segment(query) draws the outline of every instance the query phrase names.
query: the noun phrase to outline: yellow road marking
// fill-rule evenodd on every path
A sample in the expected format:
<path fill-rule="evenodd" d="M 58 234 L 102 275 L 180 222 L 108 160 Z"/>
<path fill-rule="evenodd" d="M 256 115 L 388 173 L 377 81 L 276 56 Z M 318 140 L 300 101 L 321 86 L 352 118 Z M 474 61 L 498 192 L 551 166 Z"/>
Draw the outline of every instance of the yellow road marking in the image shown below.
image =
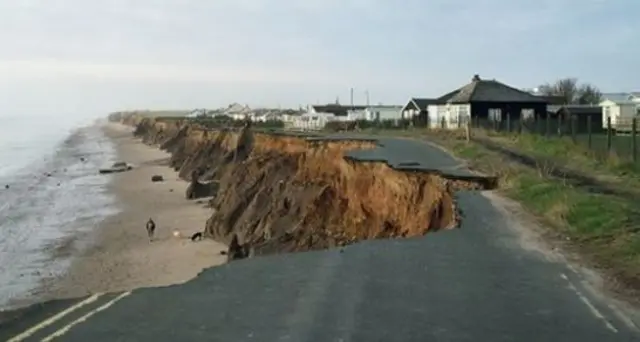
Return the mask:
<path fill-rule="evenodd" d="M 38 331 L 50 325 L 72 312 L 84 306 L 94 302 L 103 294 L 95 294 L 90 297 L 70 307 L 47 319 L 35 325 L 29 329 L 18 335 L 9 340 L 8 342 L 17 342 L 22 341 L 36 333 Z"/>
<path fill-rule="evenodd" d="M 131 294 L 131 292 L 125 292 L 101 306 L 93 310 L 81 317 L 72 322 L 48 336 L 41 340 L 43 342 L 48 342 L 54 339 L 63 335 L 76 325 L 82 323 L 95 314 L 101 311 L 105 310 L 111 306 L 116 302 Z"/>

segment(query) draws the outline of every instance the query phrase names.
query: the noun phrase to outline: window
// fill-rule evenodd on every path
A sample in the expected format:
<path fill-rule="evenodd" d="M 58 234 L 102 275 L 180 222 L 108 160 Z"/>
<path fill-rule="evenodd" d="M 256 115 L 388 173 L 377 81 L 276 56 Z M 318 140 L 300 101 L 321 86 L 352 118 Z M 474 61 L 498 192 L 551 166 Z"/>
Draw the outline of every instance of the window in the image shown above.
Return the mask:
<path fill-rule="evenodd" d="M 529 120 L 534 119 L 535 115 L 535 111 L 533 109 L 527 108 L 525 108 L 521 110 L 521 119 L 524 120 Z"/>
<path fill-rule="evenodd" d="M 462 124 L 468 123 L 470 120 L 469 106 L 467 105 L 461 105 L 459 106 L 458 107 L 457 114 L 459 123 Z"/>
<path fill-rule="evenodd" d="M 502 121 L 502 112 L 500 108 L 490 108 L 488 111 L 488 119 L 491 121 Z"/>
<path fill-rule="evenodd" d="M 458 107 L 458 112 L 459 116 L 463 117 L 464 116 L 468 116 L 469 114 L 468 110 L 468 106 L 464 105 L 462 105 Z"/>

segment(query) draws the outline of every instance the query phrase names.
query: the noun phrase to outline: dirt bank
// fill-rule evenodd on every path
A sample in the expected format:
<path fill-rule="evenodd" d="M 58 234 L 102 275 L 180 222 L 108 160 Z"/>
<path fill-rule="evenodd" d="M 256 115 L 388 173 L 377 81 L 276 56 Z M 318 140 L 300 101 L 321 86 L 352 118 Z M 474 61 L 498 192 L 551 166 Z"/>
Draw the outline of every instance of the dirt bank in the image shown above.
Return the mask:
<path fill-rule="evenodd" d="M 477 189 L 484 186 L 480 183 L 447 179 L 437 174 L 398 171 L 380 162 L 358 162 L 345 158 L 345 153 L 351 150 L 376 148 L 373 141 L 310 141 L 300 137 L 261 133 L 252 133 L 250 129 L 238 131 L 210 131 L 183 121 L 162 121 L 140 118 L 124 123 L 137 124 L 135 134 L 148 144 L 155 144 L 171 153 L 171 164 L 182 178 L 202 184 L 216 184 L 208 195 L 215 195 L 210 201 L 213 213 L 206 223 L 205 234 L 213 239 L 228 243 L 233 234 L 238 234 L 244 243 L 250 243 L 257 254 L 311 250 L 345 245 L 364 239 L 419 236 L 431 232 L 456 227 L 461 213 L 456 209 L 453 192 L 458 189 Z"/>

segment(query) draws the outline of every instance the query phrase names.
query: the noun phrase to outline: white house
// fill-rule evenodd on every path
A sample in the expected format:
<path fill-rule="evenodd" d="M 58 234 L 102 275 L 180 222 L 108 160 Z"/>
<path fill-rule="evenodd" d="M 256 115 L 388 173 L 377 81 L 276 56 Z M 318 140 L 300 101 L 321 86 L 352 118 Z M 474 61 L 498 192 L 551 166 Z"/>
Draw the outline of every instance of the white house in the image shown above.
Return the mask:
<path fill-rule="evenodd" d="M 381 104 L 377 105 L 369 106 L 362 110 L 362 119 L 372 121 L 376 120 L 380 121 L 391 120 L 398 120 L 402 119 L 402 111 L 403 107 L 395 105 L 384 105 Z"/>
<path fill-rule="evenodd" d="M 185 116 L 185 117 L 189 118 L 193 118 L 207 116 L 208 112 L 206 109 L 195 109 Z"/>
<path fill-rule="evenodd" d="M 322 106 L 308 105 L 306 111 L 301 115 L 293 120 L 292 125 L 293 128 L 299 130 L 318 130 L 323 129 L 326 123 L 335 118 L 335 114 L 325 109 L 329 106 Z"/>
<path fill-rule="evenodd" d="M 247 105 L 243 105 L 236 103 L 234 103 L 230 105 L 224 110 L 224 115 L 226 115 L 230 117 L 235 120 L 242 120 L 252 116 L 252 112 L 251 108 Z"/>
<path fill-rule="evenodd" d="M 615 99 L 610 99 L 613 97 L 606 97 L 603 101 L 598 104 L 602 107 L 603 120 L 602 124 L 604 128 L 607 128 L 608 122 L 608 118 L 611 118 L 611 125 L 613 129 L 624 131 L 631 130 L 631 125 L 632 119 L 638 115 L 638 103 L 627 98 L 627 100 Z"/>
<path fill-rule="evenodd" d="M 422 114 L 424 115 L 428 110 L 428 106 L 431 105 L 437 104 L 437 101 L 435 99 L 425 98 L 417 98 L 413 97 L 415 98 L 410 98 L 408 102 L 400 110 L 401 114 L 401 118 L 407 119 L 411 119 Z"/>
<path fill-rule="evenodd" d="M 440 128 L 453 129 L 458 128 L 469 119 L 471 111 L 471 104 L 452 104 L 449 103 L 445 104 L 430 104 L 427 108 L 429 119 L 429 128 Z"/>

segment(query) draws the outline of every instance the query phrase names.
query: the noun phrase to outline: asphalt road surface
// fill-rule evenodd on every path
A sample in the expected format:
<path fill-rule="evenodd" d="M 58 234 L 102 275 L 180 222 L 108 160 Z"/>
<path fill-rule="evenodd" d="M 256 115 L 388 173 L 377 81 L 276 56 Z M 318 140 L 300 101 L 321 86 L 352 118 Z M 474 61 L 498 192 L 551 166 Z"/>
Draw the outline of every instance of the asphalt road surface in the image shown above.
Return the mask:
<path fill-rule="evenodd" d="M 586 288 L 583 276 L 571 267 L 527 246 L 509 214 L 496 208 L 486 196 L 477 192 L 461 192 L 456 196 L 465 216 L 460 229 L 404 240 L 367 241 L 341 249 L 262 257 L 239 261 L 206 270 L 187 284 L 121 293 L 97 295 L 70 301 L 51 302 L 0 316 L 0 340 L 19 341 L 232 341 L 319 341 L 385 341 L 556 341 L 567 342 L 640 341 L 637 323 L 617 309 L 612 302 Z M 391 165 L 409 162 L 413 165 L 464 173 L 458 162 L 443 152 L 424 143 L 404 140 L 384 139 L 379 150 L 353 156 L 374 159 L 387 155 Z"/>

